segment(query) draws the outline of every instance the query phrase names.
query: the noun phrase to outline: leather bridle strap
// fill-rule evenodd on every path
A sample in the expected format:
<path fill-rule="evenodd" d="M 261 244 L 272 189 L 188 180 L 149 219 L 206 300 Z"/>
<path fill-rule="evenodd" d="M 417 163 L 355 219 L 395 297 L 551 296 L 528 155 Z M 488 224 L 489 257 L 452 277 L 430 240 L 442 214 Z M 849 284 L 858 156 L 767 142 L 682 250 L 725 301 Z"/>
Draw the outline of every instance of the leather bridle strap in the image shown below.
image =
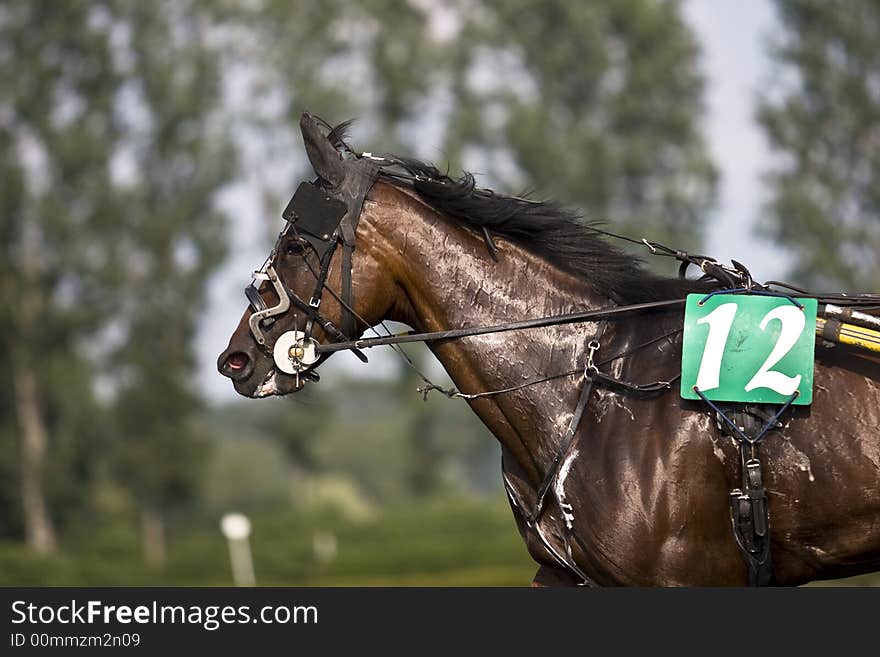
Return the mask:
<path fill-rule="evenodd" d="M 354 304 L 352 284 L 352 259 L 354 248 L 354 244 L 350 244 L 343 237 L 342 252 L 343 257 L 342 261 L 341 282 L 343 320 L 342 321 L 342 332 L 346 335 L 353 336 L 357 336 L 357 322 L 353 312 Z"/>
<path fill-rule="evenodd" d="M 351 342 L 348 336 L 356 336 L 358 324 L 353 310 L 354 304 L 352 278 L 353 254 L 356 244 L 356 230 L 364 201 L 378 174 L 379 168 L 375 163 L 359 159 L 349 173 L 337 188 L 325 190 L 331 195 L 344 201 L 348 209 L 334 232 L 335 242 L 331 248 L 327 250 L 320 261 L 321 267 L 318 273 L 312 272 L 316 279 L 316 287 L 308 304 L 303 304 L 296 295 L 292 294 L 298 305 L 308 316 L 305 334 L 307 338 L 311 338 L 313 323 L 317 320 L 331 339 L 337 341 L 341 340 Z M 342 249 L 341 276 L 341 306 L 341 330 L 320 316 L 318 312 L 333 256 L 340 244 Z M 351 348 L 362 361 L 367 362 L 366 356 L 355 347 Z M 330 354 L 323 353 L 322 360 Z M 304 254 L 303 258 L 308 266 L 308 261 Z"/>
<path fill-rule="evenodd" d="M 376 163 L 366 160 L 354 161 L 341 183 L 334 188 L 324 189 L 325 202 L 334 197 L 345 204 L 347 210 L 330 237 L 329 229 L 326 233 L 310 225 L 306 231 L 310 238 L 305 239 L 319 256 L 320 270 L 316 273 L 309 264 L 307 256 L 303 253 L 303 260 L 315 277 L 315 288 L 308 302 L 304 301 L 287 286 L 283 286 L 287 301 L 305 313 L 307 319 L 304 333 L 305 339 L 313 341 L 312 334 L 316 321 L 333 342 L 351 342 L 350 338 L 357 335 L 357 320 L 355 316 L 352 279 L 353 253 L 355 248 L 356 230 L 364 201 L 380 170 Z M 341 330 L 320 314 L 319 309 L 329 273 L 334 254 L 341 243 L 342 249 L 341 278 L 341 297 L 336 297 L 341 303 Z M 246 291 L 249 301 L 257 312 L 265 305 L 258 293 Z M 296 231 L 297 221 L 301 219 L 296 212 L 286 212 L 284 216 Z M 368 358 L 356 347 L 348 347 L 365 363 Z M 319 252 L 313 240 L 327 244 L 328 248 Z M 313 365 L 312 369 L 328 357 L 330 353 L 322 353 L 318 362 Z M 290 209 L 300 194 L 299 190 L 287 208 Z M 269 349 L 264 340 L 260 343 L 262 348 Z"/>
<path fill-rule="evenodd" d="M 304 331 L 306 338 L 311 338 L 314 321 L 319 315 L 318 314 L 324 289 L 326 285 L 326 279 L 329 273 L 330 265 L 335 248 L 327 250 L 321 263 L 321 268 L 316 278 L 316 285 L 314 290 L 308 303 L 309 307 L 306 326 Z M 346 335 L 352 335 L 345 332 L 344 327 L 342 333 Z"/>
<path fill-rule="evenodd" d="M 327 284 L 326 281 L 335 247 L 326 253 L 320 270 L 317 274 L 309 263 L 306 255 L 303 253 L 303 262 L 316 279 L 316 287 L 309 302 L 305 303 L 291 290 L 285 285 L 285 289 L 294 304 L 305 313 L 308 319 L 305 333 L 306 337 L 311 337 L 314 323 L 316 321 L 333 343 L 349 341 L 349 336 L 355 333 L 345 327 L 351 323 L 348 318 L 354 318 L 354 310 L 342 302 L 343 330 L 338 329 L 332 322 L 321 315 L 319 309 L 324 290 L 328 289 L 337 300 L 340 299 Z M 364 363 L 368 362 L 368 357 L 356 348 L 351 351 Z M 321 362 L 327 358 L 330 354 L 321 354 Z M 355 318 L 354 330 L 358 327 Z"/>
<path fill-rule="evenodd" d="M 285 290 L 292 304 L 302 311 L 308 319 L 307 327 L 312 330 L 315 323 L 321 328 L 329 339 L 334 342 L 339 342 L 348 341 L 348 336 L 345 334 L 330 320 L 321 315 L 317 308 L 304 301 L 285 285 Z M 352 349 L 352 352 L 363 362 L 368 362 L 367 357 L 358 349 Z M 330 354 L 321 354 L 321 363 Z"/>
<path fill-rule="evenodd" d="M 339 223 L 338 235 L 342 248 L 341 279 L 341 291 L 343 311 L 342 332 L 350 336 L 357 336 L 357 321 L 353 314 L 354 302 L 352 279 L 353 255 L 356 245 L 356 232 L 364 202 L 380 171 L 379 164 L 368 160 L 357 160 L 358 167 L 347 176 L 339 192 L 345 199 L 349 210 Z"/>

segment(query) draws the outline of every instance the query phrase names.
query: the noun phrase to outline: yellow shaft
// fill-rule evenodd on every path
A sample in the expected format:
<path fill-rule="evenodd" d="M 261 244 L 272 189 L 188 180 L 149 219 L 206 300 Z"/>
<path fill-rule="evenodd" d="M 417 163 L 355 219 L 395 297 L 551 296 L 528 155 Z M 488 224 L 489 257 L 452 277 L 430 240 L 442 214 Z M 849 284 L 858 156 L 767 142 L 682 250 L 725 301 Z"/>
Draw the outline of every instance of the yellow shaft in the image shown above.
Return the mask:
<path fill-rule="evenodd" d="M 840 330 L 839 343 L 862 348 L 875 352 L 880 353 L 880 332 L 870 329 L 849 324 L 843 323 Z M 817 318 L 816 329 L 816 334 L 821 336 L 827 320 L 821 318 Z"/>

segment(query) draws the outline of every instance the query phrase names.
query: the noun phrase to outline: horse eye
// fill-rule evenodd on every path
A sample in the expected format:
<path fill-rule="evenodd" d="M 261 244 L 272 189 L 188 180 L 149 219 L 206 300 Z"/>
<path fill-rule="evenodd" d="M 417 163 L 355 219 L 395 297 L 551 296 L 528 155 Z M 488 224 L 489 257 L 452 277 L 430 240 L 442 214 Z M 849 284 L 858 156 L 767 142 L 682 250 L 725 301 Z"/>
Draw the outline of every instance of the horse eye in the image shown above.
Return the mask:
<path fill-rule="evenodd" d="M 299 255 L 303 253 L 304 249 L 304 242 L 297 240 L 289 242 L 286 248 L 286 253 L 289 255 Z"/>

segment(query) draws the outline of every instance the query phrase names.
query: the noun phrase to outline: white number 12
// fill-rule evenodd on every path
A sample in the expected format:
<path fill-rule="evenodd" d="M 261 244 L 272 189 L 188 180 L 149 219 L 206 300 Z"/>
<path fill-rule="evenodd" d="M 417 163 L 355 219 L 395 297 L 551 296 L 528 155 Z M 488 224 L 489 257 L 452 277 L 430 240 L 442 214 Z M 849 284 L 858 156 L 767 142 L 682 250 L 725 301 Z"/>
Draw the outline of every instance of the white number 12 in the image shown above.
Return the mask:
<path fill-rule="evenodd" d="M 760 328 L 763 332 L 771 320 L 779 320 L 782 325 L 779 337 L 773 349 L 758 371 L 745 386 L 746 393 L 756 388 L 769 388 L 782 395 L 791 395 L 798 387 L 802 378 L 799 373 L 795 378 L 770 369 L 787 354 L 796 343 L 804 328 L 806 320 L 803 312 L 795 306 L 787 305 L 774 308 L 761 319 Z M 738 307 L 736 303 L 724 303 L 709 314 L 698 320 L 696 324 L 709 324 L 709 331 L 695 386 L 703 392 L 717 388 L 720 384 L 720 371 L 723 354 Z"/>

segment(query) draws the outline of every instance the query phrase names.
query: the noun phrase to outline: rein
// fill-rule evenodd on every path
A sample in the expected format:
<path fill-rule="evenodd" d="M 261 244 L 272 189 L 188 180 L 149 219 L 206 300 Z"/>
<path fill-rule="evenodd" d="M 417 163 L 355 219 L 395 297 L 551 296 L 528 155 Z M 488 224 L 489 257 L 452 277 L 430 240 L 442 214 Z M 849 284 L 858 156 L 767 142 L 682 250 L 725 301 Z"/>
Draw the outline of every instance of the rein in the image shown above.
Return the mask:
<path fill-rule="evenodd" d="M 549 316 L 498 325 L 455 329 L 443 331 L 420 333 L 409 332 L 393 335 L 320 345 L 316 349 L 317 353 L 329 353 L 352 349 L 365 349 L 377 346 L 456 339 L 486 334 L 586 322 L 594 322 L 633 312 L 680 306 L 686 303 L 684 299 L 669 300 L 641 303 L 617 307 L 607 307 L 601 309 Z"/>

